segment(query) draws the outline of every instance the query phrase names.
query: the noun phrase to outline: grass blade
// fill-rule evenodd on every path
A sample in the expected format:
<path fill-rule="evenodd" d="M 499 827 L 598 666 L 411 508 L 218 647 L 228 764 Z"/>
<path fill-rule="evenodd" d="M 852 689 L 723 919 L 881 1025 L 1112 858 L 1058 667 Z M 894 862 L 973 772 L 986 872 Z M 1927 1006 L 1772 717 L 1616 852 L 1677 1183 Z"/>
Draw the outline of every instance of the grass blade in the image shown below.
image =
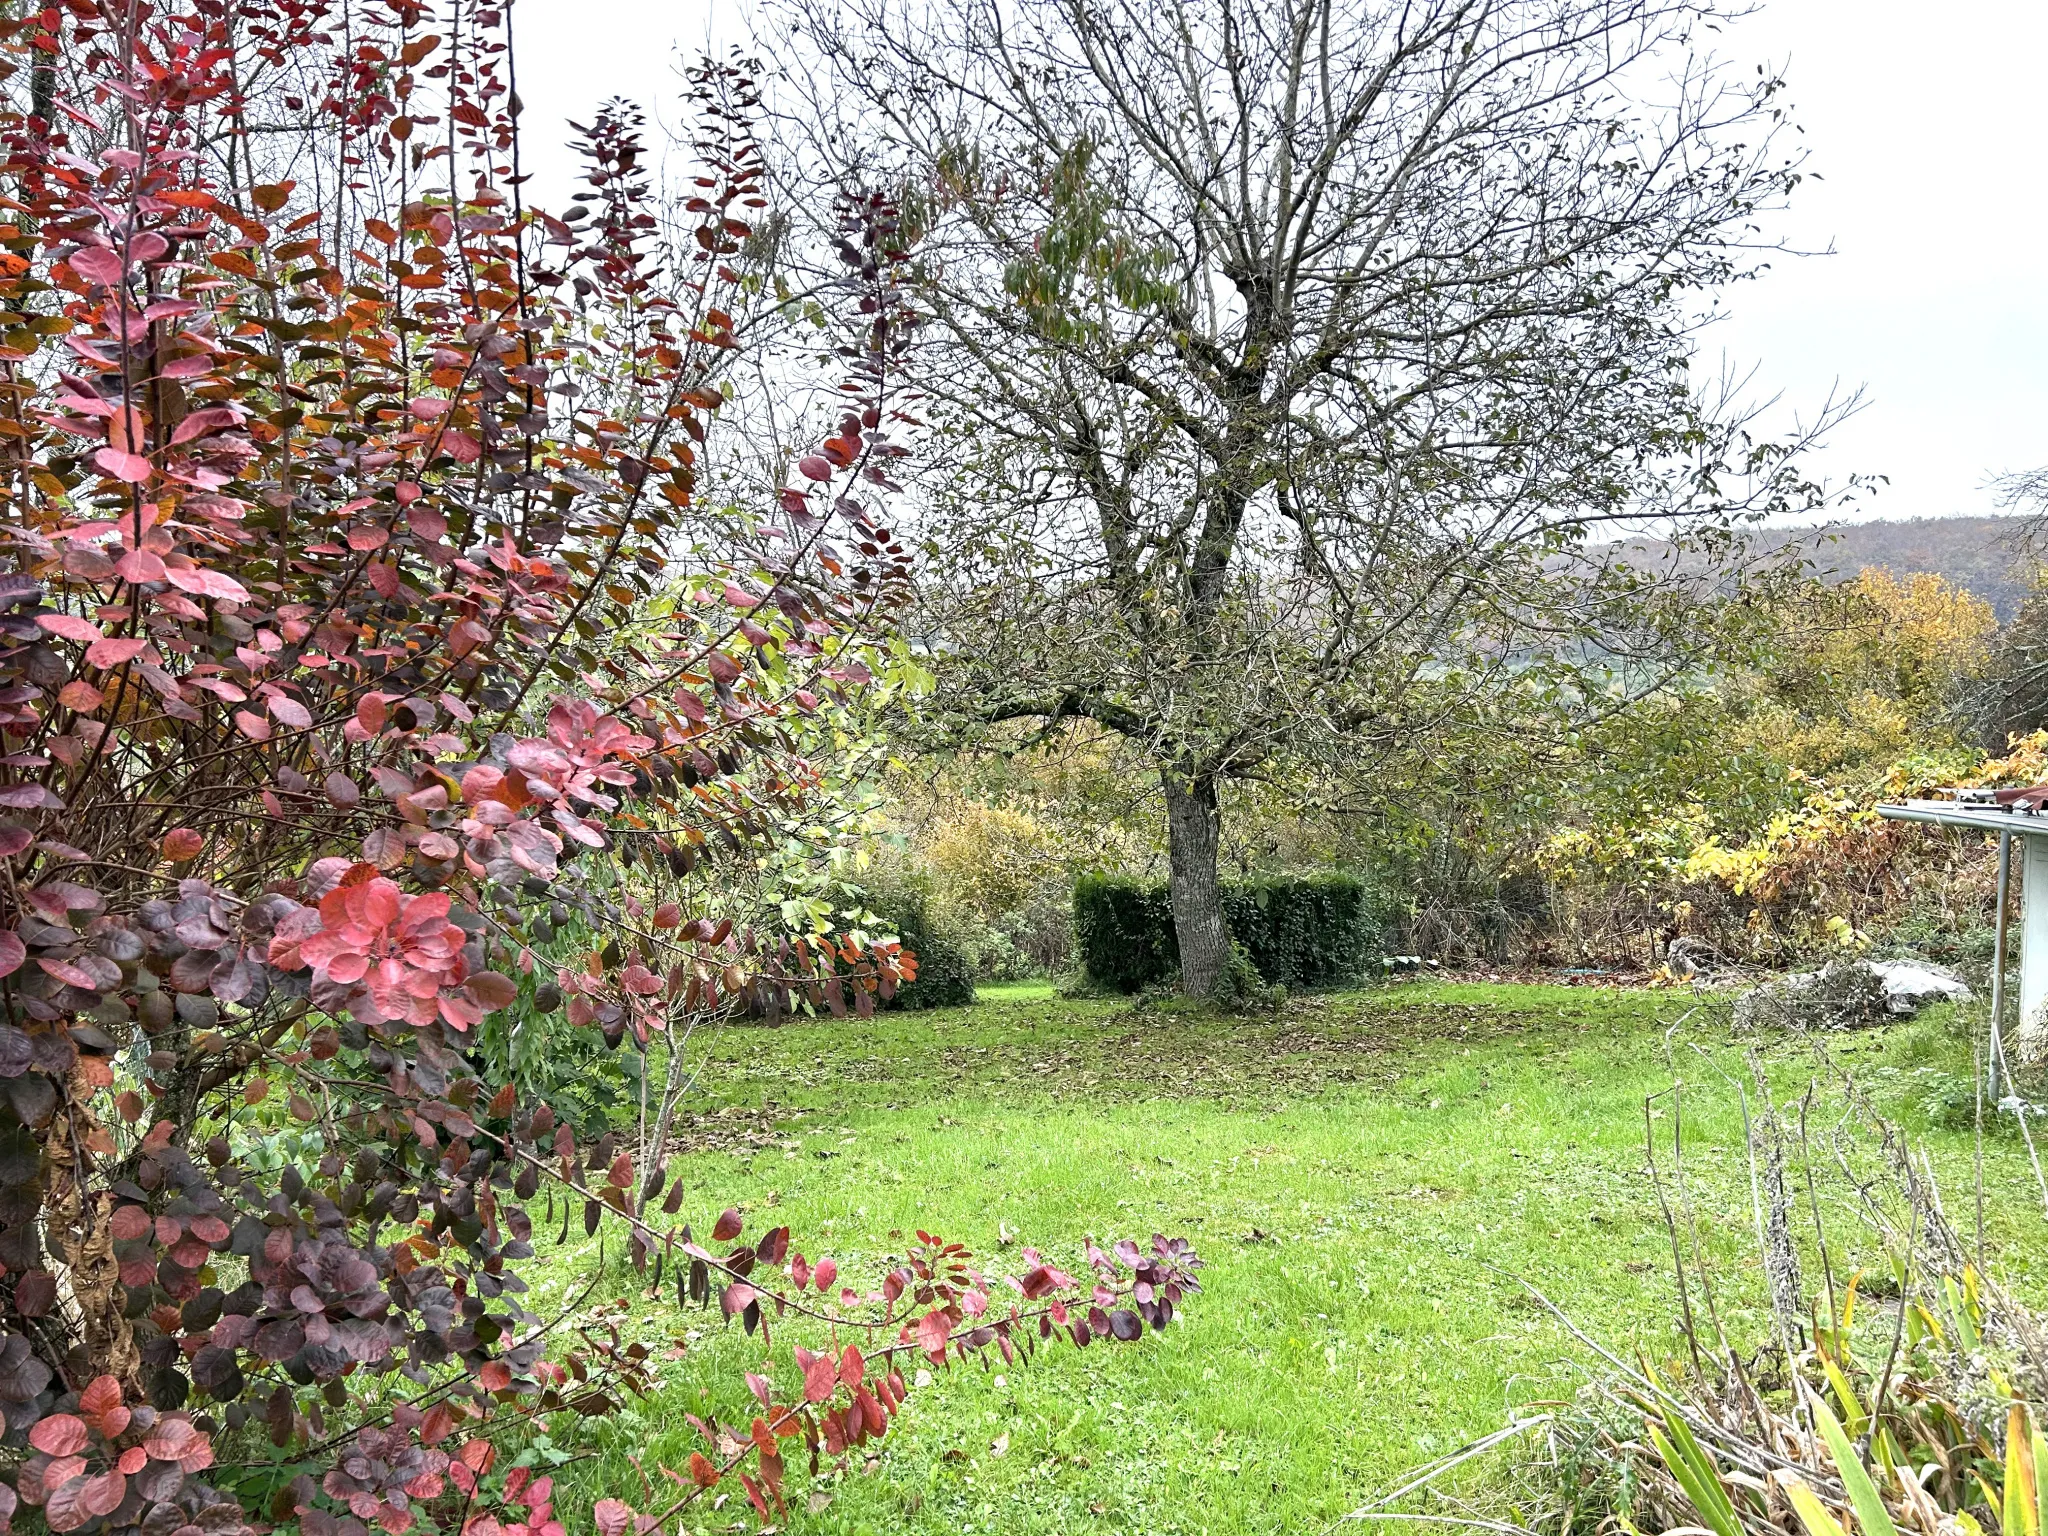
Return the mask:
<path fill-rule="evenodd" d="M 1663 1417 L 1669 1436 L 1652 1425 L 1649 1434 L 1660 1456 L 1714 1536 L 1743 1536 L 1741 1521 L 1717 1472 L 1683 1420 L 1667 1409 Z"/>
<path fill-rule="evenodd" d="M 2009 1409 L 2007 1431 L 2002 1528 L 2003 1536 L 2040 1536 L 2040 1513 L 2038 1507 L 2031 1427 L 2024 1404 L 2015 1401 Z"/>
<path fill-rule="evenodd" d="M 1818 1393 L 1810 1395 L 1811 1408 L 1847 1493 L 1863 1536 L 1899 1536 L 1896 1527 L 1871 1476 L 1857 1456 L 1852 1440 Z"/>
<path fill-rule="evenodd" d="M 1807 1484 L 1795 1478 L 1787 1476 L 1781 1481 L 1787 1496 L 1808 1536 L 1846 1536 L 1842 1526 Z"/>

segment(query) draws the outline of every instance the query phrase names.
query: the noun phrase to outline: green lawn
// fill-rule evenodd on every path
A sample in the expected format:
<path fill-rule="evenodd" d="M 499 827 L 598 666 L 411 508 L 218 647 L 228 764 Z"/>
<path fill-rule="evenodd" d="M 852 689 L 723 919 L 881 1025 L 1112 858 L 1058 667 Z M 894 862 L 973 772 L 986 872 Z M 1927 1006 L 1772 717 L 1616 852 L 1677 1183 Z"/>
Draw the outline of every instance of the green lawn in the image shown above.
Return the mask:
<path fill-rule="evenodd" d="M 1072 1256 L 1084 1236 L 1186 1235 L 1206 1260 L 1205 1287 L 1171 1329 L 1135 1345 L 1046 1350 L 1024 1369 L 955 1368 L 913 1395 L 877 1462 L 854 1465 L 791 1523 L 800 1532 L 1314 1532 L 1408 1467 L 1499 1425 L 1512 1407 L 1571 1391 L 1588 1357 L 1520 1284 L 1532 1281 L 1603 1342 L 1667 1357 L 1677 1349 L 1668 1245 L 1644 1166 L 1644 1100 L 1683 1072 L 1686 1169 L 1730 1331 L 1753 1341 L 1764 1333 L 1740 1105 L 1719 1069 L 1742 1069 L 1721 1008 L 1684 994 L 1428 983 L 1291 1002 L 1282 1018 L 1243 1022 L 1057 999 L 1045 988 L 992 989 L 968 1010 L 725 1032 L 713 1042 L 680 1173 L 700 1220 L 737 1201 L 754 1228 L 787 1221 L 801 1250 L 867 1277 L 920 1228 L 964 1241 L 995 1267 L 1015 1258 L 1005 1234 Z M 643 1298 L 616 1261 L 598 1296 L 622 1298 L 648 1338 L 687 1337 L 659 1392 L 623 1417 L 558 1430 L 564 1506 L 574 1515 L 597 1490 L 638 1487 L 629 1459 L 680 1466 L 697 1444 L 683 1409 L 737 1410 L 760 1345 L 708 1316 Z M 1940 1017 L 1840 1040 L 1838 1054 L 1934 1151 L 1959 1228 L 1970 1201 L 1970 1137 L 1930 1129 L 1917 1110 L 1928 1070 L 1970 1073 L 1960 1023 Z M 2039 1241 L 2039 1204 L 2018 1142 L 1990 1140 L 1985 1154 L 1994 1268 L 2032 1292 L 2019 1238 Z M 587 1280 L 596 1246 L 542 1244 L 547 1291 Z M 1779 1041 L 1766 1053 L 1777 1094 L 1790 1095 L 1813 1075 L 1807 1047 Z M 1842 1218 L 1838 1268 L 1878 1257 Z M 736 1494 L 693 1526 L 722 1531 L 747 1512 Z M 1811 1117 L 1832 1122 L 1841 1100 L 1831 1089 Z M 1669 1101 L 1654 1123 L 1669 1147 Z"/>

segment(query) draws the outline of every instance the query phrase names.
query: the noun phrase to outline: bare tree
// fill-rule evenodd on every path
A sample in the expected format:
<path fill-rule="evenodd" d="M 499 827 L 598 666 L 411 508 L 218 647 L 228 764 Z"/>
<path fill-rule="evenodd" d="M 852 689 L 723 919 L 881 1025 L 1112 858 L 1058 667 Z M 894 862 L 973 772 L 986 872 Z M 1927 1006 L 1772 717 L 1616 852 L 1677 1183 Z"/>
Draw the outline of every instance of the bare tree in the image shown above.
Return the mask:
<path fill-rule="evenodd" d="M 789 0 L 795 30 L 816 52 L 800 117 L 809 165 L 829 176 L 895 174 L 918 222 L 929 339 L 921 358 L 934 419 L 956 442 L 949 481 L 926 487 L 939 562 L 927 607 L 949 697 L 965 718 L 1091 719 L 1128 737 L 1157 769 L 1169 829 L 1173 902 L 1186 990 L 1206 993 L 1229 957 L 1215 860 L 1224 784 L 1286 763 L 1353 772 L 1506 689 L 1549 691 L 1560 717 L 1603 708 L 1690 660 L 1691 597 L 1743 518 L 1811 504 L 1786 447 L 1756 443 L 1731 391 L 1701 388 L 1690 371 L 1710 297 L 1753 263 L 1760 219 L 1798 181 L 1798 164 L 1775 148 L 1777 84 L 1767 74 L 1736 81 L 1693 46 L 1720 18 L 1712 4 L 1643 0 Z M 1623 553 L 1626 533 L 1655 528 L 1673 563 L 1653 569 Z"/>

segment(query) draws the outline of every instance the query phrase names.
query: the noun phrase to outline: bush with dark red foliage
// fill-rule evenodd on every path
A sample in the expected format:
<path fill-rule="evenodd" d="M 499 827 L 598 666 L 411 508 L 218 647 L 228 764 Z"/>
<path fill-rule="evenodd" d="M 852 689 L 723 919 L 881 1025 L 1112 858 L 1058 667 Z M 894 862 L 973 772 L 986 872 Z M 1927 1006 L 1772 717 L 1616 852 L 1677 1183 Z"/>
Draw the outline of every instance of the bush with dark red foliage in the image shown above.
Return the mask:
<path fill-rule="evenodd" d="M 578 1139 L 474 1045 L 483 1019 L 522 998 L 636 1041 L 714 1011 L 869 1013 L 915 962 L 855 934 L 753 932 L 714 899 L 829 774 L 807 747 L 869 681 L 860 642 L 886 629 L 909 584 L 909 558 L 878 510 L 903 428 L 896 374 L 916 326 L 897 285 L 905 254 L 887 201 L 849 195 L 839 216 L 837 309 L 854 319 L 835 418 L 766 509 L 721 512 L 696 482 L 752 298 L 744 246 L 763 207 L 748 80 L 718 67 L 695 75 L 702 169 L 669 253 L 630 108 L 610 107 L 586 132 L 590 190 L 560 219 L 523 206 L 503 10 L 387 0 L 69 0 L 0 24 L 16 104 L 0 117 L 0 1087 L 0 1516 L 31 1504 L 55 1531 L 226 1532 L 286 1519 L 311 1532 L 559 1532 L 547 1480 L 497 1468 L 499 1447 L 541 1415 L 603 1412 L 650 1383 L 644 1348 L 535 1314 L 521 1276 L 543 1183 L 583 1205 L 586 1229 L 615 1222 L 648 1278 L 790 1347 L 749 1425 L 702 1423 L 705 1446 L 645 1514 L 612 1497 L 595 1509 L 601 1533 L 647 1532 L 730 1475 L 765 1520 L 779 1517 L 789 1456 L 814 1466 L 884 1434 L 905 1393 L 900 1362 L 1163 1327 L 1195 1280 L 1183 1244 L 1094 1249 L 1077 1278 L 1031 1256 L 1006 1297 L 957 1246 L 925 1238 L 911 1262 L 861 1289 L 774 1230 L 743 1244 L 735 1211 L 696 1242 L 660 1159 Z M 221 1436 L 259 1432 L 308 1471 L 250 1510 L 208 1480 Z M 266 1100 L 319 1134 L 319 1156 L 260 1159 L 246 1122 Z M 538 933 L 568 909 L 603 942 L 527 990 Z"/>

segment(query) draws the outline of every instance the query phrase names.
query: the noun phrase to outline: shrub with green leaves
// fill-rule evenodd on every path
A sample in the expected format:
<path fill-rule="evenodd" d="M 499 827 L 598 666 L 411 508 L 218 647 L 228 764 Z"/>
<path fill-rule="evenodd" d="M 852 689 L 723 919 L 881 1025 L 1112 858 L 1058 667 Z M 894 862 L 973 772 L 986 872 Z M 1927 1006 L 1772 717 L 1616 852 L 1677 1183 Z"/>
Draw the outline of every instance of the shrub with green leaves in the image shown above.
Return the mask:
<path fill-rule="evenodd" d="M 1302 990 L 1340 985 L 1363 974 L 1383 948 L 1385 929 L 1377 889 L 1355 874 L 1330 871 L 1307 876 L 1266 878 L 1224 887 L 1223 904 L 1230 933 L 1265 983 Z M 1088 876 L 1077 882 L 1073 901 L 1076 944 L 1089 981 L 1126 994 L 1176 976 L 1180 959 L 1167 886 L 1112 876 Z"/>
<path fill-rule="evenodd" d="M 885 1006 L 910 1009 L 959 1006 L 975 1001 L 974 962 L 968 948 L 939 909 L 926 878 L 907 876 L 872 885 L 864 898 L 872 911 L 916 958 L 916 980 L 898 986 L 893 997 Z"/>

